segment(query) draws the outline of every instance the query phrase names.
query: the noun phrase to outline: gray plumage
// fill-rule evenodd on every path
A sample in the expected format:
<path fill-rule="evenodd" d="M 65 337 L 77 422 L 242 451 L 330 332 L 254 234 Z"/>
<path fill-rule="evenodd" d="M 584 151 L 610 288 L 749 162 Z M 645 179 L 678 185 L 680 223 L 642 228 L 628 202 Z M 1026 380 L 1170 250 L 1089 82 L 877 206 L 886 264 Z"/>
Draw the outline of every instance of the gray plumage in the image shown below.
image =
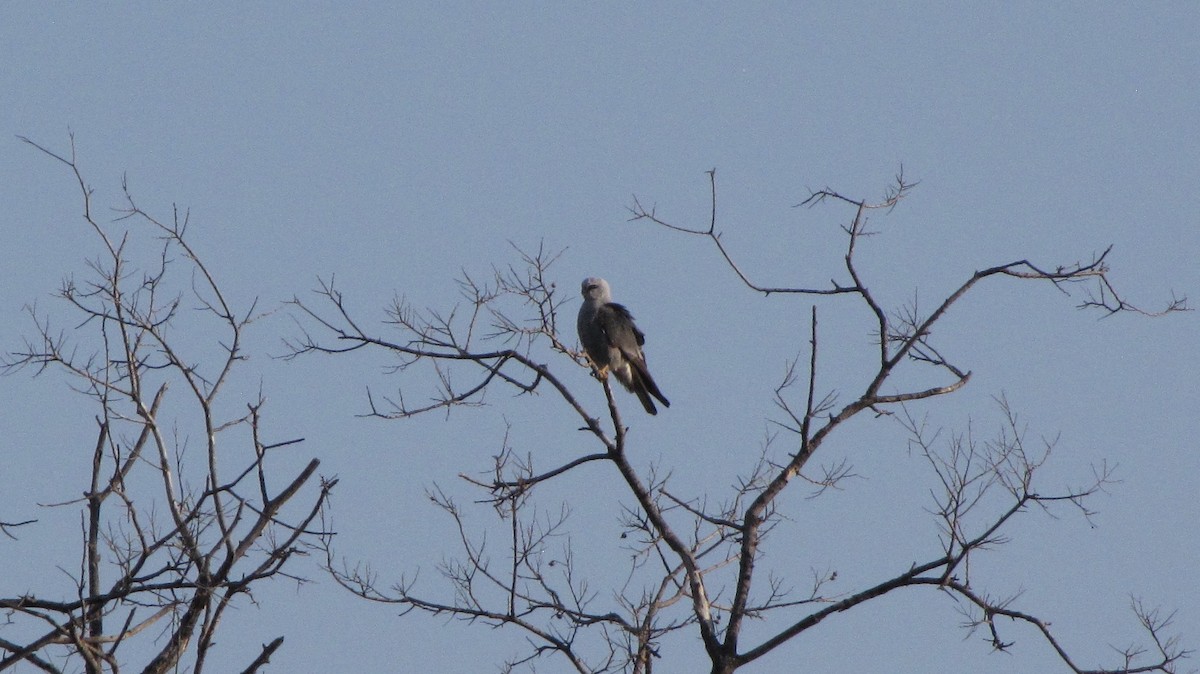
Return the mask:
<path fill-rule="evenodd" d="M 623 305 L 612 302 L 610 286 L 604 279 L 594 277 L 583 280 L 581 291 L 584 300 L 577 317 L 577 328 L 580 341 L 600 376 L 604 377 L 610 371 L 625 388 L 637 396 L 648 414 L 655 415 L 657 411 L 651 395 L 668 408 L 671 404 L 661 392 L 648 371 L 642 347 L 645 342 L 645 336 L 634 323 L 632 315 Z"/>

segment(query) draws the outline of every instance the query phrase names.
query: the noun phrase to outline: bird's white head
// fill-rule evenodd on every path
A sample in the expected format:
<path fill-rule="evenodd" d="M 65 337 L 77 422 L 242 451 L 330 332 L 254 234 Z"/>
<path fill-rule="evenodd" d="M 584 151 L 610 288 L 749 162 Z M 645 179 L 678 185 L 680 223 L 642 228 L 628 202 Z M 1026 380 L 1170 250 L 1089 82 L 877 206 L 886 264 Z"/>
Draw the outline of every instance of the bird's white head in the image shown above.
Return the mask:
<path fill-rule="evenodd" d="M 597 277 L 589 277 L 582 282 L 581 289 L 581 293 L 585 301 L 601 303 L 606 303 L 611 301 L 611 291 L 608 282 L 601 278 Z"/>

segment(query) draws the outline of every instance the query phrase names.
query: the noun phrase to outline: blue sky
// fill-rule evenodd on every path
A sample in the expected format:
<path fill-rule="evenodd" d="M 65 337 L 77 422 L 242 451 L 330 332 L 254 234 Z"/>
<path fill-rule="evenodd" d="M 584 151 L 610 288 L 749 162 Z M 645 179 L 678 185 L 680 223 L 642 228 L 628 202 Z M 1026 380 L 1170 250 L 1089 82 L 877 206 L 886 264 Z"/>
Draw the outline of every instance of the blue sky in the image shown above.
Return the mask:
<path fill-rule="evenodd" d="M 11 350 L 31 328 L 20 309 L 27 302 L 64 317 L 50 292 L 100 250 L 83 226 L 69 175 L 15 138 L 18 134 L 64 151 L 71 130 L 98 205 L 118 205 L 122 175 L 148 211 L 190 208 L 193 242 L 237 301 L 273 307 L 333 273 L 360 315 L 375 320 L 395 293 L 423 306 L 448 307 L 456 300 L 455 276 L 519 262 L 510 245 L 566 250 L 553 270 L 566 293 L 588 275 L 604 275 L 637 316 L 671 410 L 636 422 L 636 452 L 670 470 L 682 491 L 719 497 L 758 454 L 782 369 L 804 346 L 811 300 L 751 295 L 705 244 L 626 219 L 633 194 L 678 224 L 702 226 L 708 217 L 708 170 L 716 168 L 724 242 L 753 275 L 769 284 L 822 286 L 842 268 L 836 227 L 851 215 L 833 206 L 793 209 L 812 189 L 827 185 L 854 197 L 878 198 L 899 168 L 921 184 L 864 245 L 860 261 L 889 307 L 937 300 L 976 269 L 1023 258 L 1049 266 L 1085 260 L 1112 244 L 1113 279 L 1131 301 L 1154 309 L 1176 294 L 1200 295 L 1195 188 L 1200 182 L 1200 9 L 1189 3 L 854 4 L 502 4 L 98 5 L 11 2 L 0 9 L 0 191 L 1 345 Z M 989 586 L 1045 613 L 1090 666 L 1136 633 L 1127 597 L 1181 609 L 1175 626 L 1193 647 L 1200 640 L 1198 403 L 1197 314 L 1099 319 L 1049 287 L 1000 282 L 983 287 L 950 314 L 936 336 L 975 374 L 967 390 L 921 410 L 951 429 L 998 427 L 992 396 L 1005 394 L 1034 437 L 1059 438 L 1049 486 L 1086 480 L 1090 464 L 1107 459 L 1123 481 L 1101 500 L 1095 529 L 1076 517 L 1030 513 L 1016 524 L 1013 544 L 988 558 Z M 446 531 L 422 491 L 434 482 L 458 490 L 457 473 L 485 469 L 509 421 L 515 443 L 547 465 L 589 450 L 552 400 L 492 395 L 489 408 L 410 422 L 361 420 L 367 386 L 395 388 L 376 359 L 274 361 L 293 326 L 282 312 L 260 323 L 239 391 L 266 391 L 270 421 L 280 436 L 305 436 L 297 456 L 322 458 L 322 472 L 342 479 L 333 507 L 346 556 L 369 558 L 385 576 L 418 568 L 433 594 Z M 311 563 L 312 586 L 277 585 L 229 619 L 219 652 L 231 668 L 280 633 L 289 637 L 268 671 L 333 671 L 352 657 L 366 671 L 477 671 L 518 651 L 520 638 L 368 606 L 332 588 Z M 791 499 L 797 544 L 781 539 L 770 554 L 806 568 L 837 568 L 847 590 L 927 554 L 937 542 L 927 506 L 928 476 L 887 421 L 862 421 L 829 447 L 825 463 L 847 456 L 864 478 L 818 500 Z M 965 639 L 948 600 L 914 590 L 831 621 L 759 664 L 763 672 L 811 662 L 815 671 L 1058 671 L 1037 635 L 1020 631 L 1014 655 L 993 655 L 979 638 Z M 46 516 L 46 531 L 0 544 L 0 568 L 71 566 L 76 514 L 29 512 L 29 503 L 67 499 L 82 488 L 47 472 L 47 463 L 69 472 L 92 441 L 92 411 L 57 379 L 0 378 L 6 468 L 0 474 L 0 516 Z M 849 396 L 871 336 L 861 307 L 818 301 L 831 355 L 824 386 Z M 579 532 L 613 529 L 612 476 L 598 470 L 546 495 L 570 500 Z M 585 555 L 599 568 L 621 560 L 609 545 L 587 545 Z M 600 405 L 599 388 L 563 363 L 568 382 Z M 700 645 L 684 638 L 669 654 L 687 670 Z M 62 576 L 20 576 L 45 596 Z M 0 580 L 0 594 L 25 591 Z"/>

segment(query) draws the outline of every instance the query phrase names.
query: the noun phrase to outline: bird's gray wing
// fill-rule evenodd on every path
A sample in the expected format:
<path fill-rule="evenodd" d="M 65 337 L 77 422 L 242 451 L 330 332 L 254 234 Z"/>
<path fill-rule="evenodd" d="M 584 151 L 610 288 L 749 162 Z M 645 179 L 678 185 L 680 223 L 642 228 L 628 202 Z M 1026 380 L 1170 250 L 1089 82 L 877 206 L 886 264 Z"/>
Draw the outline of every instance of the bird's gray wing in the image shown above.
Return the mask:
<path fill-rule="evenodd" d="M 634 322 L 631 314 L 623 305 L 616 303 L 608 303 L 601 306 L 597 311 L 595 319 L 596 324 L 600 329 L 608 346 L 619 350 L 626 359 L 632 361 L 637 360 L 642 362 L 641 347 L 645 342 L 644 334 L 638 329 Z"/>
<path fill-rule="evenodd" d="M 626 387 L 637 395 L 648 413 L 655 415 L 657 411 L 650 397 L 652 395 L 669 408 L 670 403 L 660 391 L 649 372 L 641 347 L 645 342 L 645 336 L 637 327 L 630 312 L 622 304 L 608 303 L 598 309 L 595 319 L 609 347 L 618 351 L 622 357 L 630 365 L 626 381 L 619 369 L 614 372 Z"/>

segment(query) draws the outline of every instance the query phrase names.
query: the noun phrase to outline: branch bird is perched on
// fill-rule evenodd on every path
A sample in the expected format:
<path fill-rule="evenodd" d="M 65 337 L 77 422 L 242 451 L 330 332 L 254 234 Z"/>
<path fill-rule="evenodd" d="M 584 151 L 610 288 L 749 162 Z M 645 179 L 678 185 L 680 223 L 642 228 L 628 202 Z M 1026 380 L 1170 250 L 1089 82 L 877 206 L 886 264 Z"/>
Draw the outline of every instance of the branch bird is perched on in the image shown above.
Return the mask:
<path fill-rule="evenodd" d="M 651 395 L 668 408 L 671 404 L 661 392 L 648 371 L 642 347 L 646 338 L 634 323 L 632 315 L 623 305 L 612 302 L 610 287 L 604 279 L 592 277 L 583 280 L 581 291 L 584 300 L 578 315 L 577 328 L 580 341 L 600 377 L 605 377 L 610 370 L 624 387 L 638 397 L 647 413 L 655 415 L 657 411 Z"/>

